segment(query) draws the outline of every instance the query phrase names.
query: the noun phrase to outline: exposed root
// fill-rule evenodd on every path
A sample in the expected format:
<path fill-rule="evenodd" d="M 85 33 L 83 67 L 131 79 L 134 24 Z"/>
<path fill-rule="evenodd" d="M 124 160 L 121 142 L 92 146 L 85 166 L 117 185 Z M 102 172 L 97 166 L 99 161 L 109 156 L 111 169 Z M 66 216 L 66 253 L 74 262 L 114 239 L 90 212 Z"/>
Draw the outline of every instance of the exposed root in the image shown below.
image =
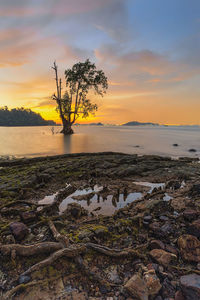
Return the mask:
<path fill-rule="evenodd" d="M 34 279 L 34 281 L 24 284 L 17 285 L 17 286 L 10 290 L 6 293 L 3 296 L 3 300 L 11 300 L 14 295 L 18 292 L 25 290 L 27 288 L 37 285 L 44 283 L 47 280 L 43 280 L 35 281 Z"/>
<path fill-rule="evenodd" d="M 121 250 L 113 249 L 103 246 L 96 244 L 91 243 L 87 243 L 86 245 L 87 247 L 92 249 L 98 252 L 111 257 L 129 257 L 131 256 L 139 258 L 145 259 L 145 255 L 139 253 L 139 251 L 132 249 L 127 249 Z"/>
<path fill-rule="evenodd" d="M 69 258 L 73 258 L 85 252 L 86 251 L 86 247 L 84 245 L 80 245 L 75 247 L 73 246 L 72 246 L 68 248 L 64 248 L 59 250 L 55 252 L 50 256 L 46 259 L 34 265 L 27 270 L 21 275 L 27 275 L 32 273 L 33 272 L 37 271 L 42 268 L 50 265 L 60 258 L 65 257 Z"/>
<path fill-rule="evenodd" d="M 10 255 L 14 252 L 17 254 L 15 255 L 24 256 L 30 256 L 34 255 L 43 254 L 47 253 L 48 254 L 52 252 L 56 251 L 64 247 L 63 246 L 61 243 L 53 242 L 43 242 L 45 243 L 40 243 L 32 245 L 25 246 L 25 245 L 16 244 L 0 245 L 0 252 L 4 255 Z"/>

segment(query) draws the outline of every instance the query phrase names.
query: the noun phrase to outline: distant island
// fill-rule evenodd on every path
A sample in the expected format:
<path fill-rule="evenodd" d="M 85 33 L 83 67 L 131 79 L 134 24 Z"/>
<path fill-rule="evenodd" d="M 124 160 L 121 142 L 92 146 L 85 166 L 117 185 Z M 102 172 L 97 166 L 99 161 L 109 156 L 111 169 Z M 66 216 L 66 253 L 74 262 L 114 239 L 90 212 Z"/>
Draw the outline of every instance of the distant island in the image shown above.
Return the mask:
<path fill-rule="evenodd" d="M 145 123 L 134 121 L 131 122 L 127 122 L 129 123 L 122 124 L 122 126 L 133 126 L 146 125 L 150 125 L 157 126 L 160 124 L 147 122 Z"/>
<path fill-rule="evenodd" d="M 96 123 L 91 123 L 83 124 L 77 123 L 73 125 L 83 125 L 96 126 L 104 126 L 104 124 L 100 122 Z"/>
<path fill-rule="evenodd" d="M 40 126 L 57 125 L 54 121 L 50 120 L 44 120 L 40 114 L 34 112 L 30 109 L 20 108 L 8 109 L 8 107 L 3 107 L 1 108 L 0 109 L 0 126 L 6 126 L 10 127 L 19 126 Z"/>

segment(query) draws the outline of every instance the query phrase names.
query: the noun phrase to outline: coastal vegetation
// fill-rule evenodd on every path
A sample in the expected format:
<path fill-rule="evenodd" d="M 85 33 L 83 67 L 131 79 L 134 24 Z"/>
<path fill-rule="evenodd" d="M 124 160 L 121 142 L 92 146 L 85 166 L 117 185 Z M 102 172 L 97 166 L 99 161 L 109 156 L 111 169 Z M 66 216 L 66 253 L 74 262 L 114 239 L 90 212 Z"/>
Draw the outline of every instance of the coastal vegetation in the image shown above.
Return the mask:
<path fill-rule="evenodd" d="M 20 108 L 16 108 L 10 109 L 6 106 L 1 108 L 0 109 L 0 126 L 39 126 L 56 125 L 55 121 L 49 120 L 44 120 L 40 114 L 34 112 L 30 109 L 26 109 L 22 107 Z"/>
<path fill-rule="evenodd" d="M 62 96 L 62 80 L 58 78 L 58 68 L 55 62 L 52 68 L 55 72 L 56 88 L 56 92 L 51 98 L 56 101 L 57 105 L 57 110 L 60 116 L 63 126 L 61 133 L 65 135 L 73 134 L 72 126 L 77 120 L 80 116 L 83 118 L 87 118 L 90 114 L 94 114 L 98 108 L 97 104 L 92 103 L 88 98 L 88 94 L 92 89 L 95 94 L 102 96 L 105 94 L 108 87 L 107 78 L 102 70 L 97 70 L 95 64 L 92 64 L 88 59 L 82 63 L 80 62 L 74 65 L 71 69 L 67 69 L 65 72 L 65 81 L 67 89 Z"/>

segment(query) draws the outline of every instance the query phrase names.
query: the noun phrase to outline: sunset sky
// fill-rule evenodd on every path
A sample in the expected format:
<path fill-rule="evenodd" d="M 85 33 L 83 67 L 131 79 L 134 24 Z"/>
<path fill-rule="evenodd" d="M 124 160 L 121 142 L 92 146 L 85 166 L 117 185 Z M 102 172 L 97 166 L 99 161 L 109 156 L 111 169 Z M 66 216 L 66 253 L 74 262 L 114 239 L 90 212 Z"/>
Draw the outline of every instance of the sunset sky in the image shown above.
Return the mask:
<path fill-rule="evenodd" d="M 56 59 L 59 69 L 59 73 L 63 76 L 65 70 L 78 61 L 83 61 L 88 58 L 106 73 L 109 80 L 109 87 L 106 97 L 92 99 L 100 106 L 95 119 L 91 117 L 88 121 L 119 124 L 133 120 L 153 122 L 165 124 L 200 124 L 200 0 L 194 0 L 31 0 L 0 0 L 0 106 L 17 107 L 25 106 L 39 112 L 47 119 L 53 119 L 59 122 L 58 116 L 55 110 L 55 104 L 50 98 L 55 89 L 54 75 L 51 66 Z"/>

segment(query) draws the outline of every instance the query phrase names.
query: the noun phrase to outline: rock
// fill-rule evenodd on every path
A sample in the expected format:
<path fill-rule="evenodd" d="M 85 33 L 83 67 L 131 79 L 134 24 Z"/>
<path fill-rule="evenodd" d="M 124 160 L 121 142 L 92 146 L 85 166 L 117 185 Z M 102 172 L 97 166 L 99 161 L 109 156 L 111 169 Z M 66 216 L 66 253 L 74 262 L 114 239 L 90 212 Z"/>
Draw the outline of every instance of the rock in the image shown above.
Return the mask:
<path fill-rule="evenodd" d="M 165 244 L 165 250 L 168 252 L 172 253 L 176 255 L 178 255 L 178 250 L 174 247 L 172 246 L 167 244 L 166 246 Z"/>
<path fill-rule="evenodd" d="M 162 221 L 168 221 L 170 219 L 166 216 L 161 216 L 158 218 Z"/>
<path fill-rule="evenodd" d="M 20 217 L 21 219 L 24 223 L 28 223 L 34 221 L 36 218 L 37 217 L 36 212 L 32 211 L 27 211 L 22 213 L 21 213 Z"/>
<path fill-rule="evenodd" d="M 200 262 L 200 242 L 195 236 L 189 235 L 183 235 L 181 236 L 180 236 L 177 242 L 181 253 L 182 258 L 187 261 L 198 262 Z"/>
<path fill-rule="evenodd" d="M 169 253 L 161 249 L 154 249 L 149 253 L 150 255 L 156 262 L 165 266 L 169 265 L 170 263 L 177 260 L 177 256 L 171 253 Z"/>
<path fill-rule="evenodd" d="M 162 225 L 160 229 L 162 237 L 163 236 L 167 236 L 171 234 L 171 232 L 172 234 L 174 230 L 172 224 L 168 223 L 164 224 L 163 227 Z"/>
<path fill-rule="evenodd" d="M 200 275 L 194 274 L 190 274 L 188 275 L 182 276 L 180 279 L 180 283 L 183 294 L 185 296 L 186 300 L 195 300 L 200 299 Z"/>
<path fill-rule="evenodd" d="M 143 220 L 146 222 L 150 222 L 152 220 L 152 216 L 150 215 L 146 215 L 148 216 L 144 216 Z"/>
<path fill-rule="evenodd" d="M 196 196 L 200 195 L 200 184 L 195 184 L 190 188 L 189 195 L 192 196 Z"/>
<path fill-rule="evenodd" d="M 188 233 L 193 235 L 199 238 L 200 236 L 200 219 L 199 219 L 195 221 L 189 226 Z"/>
<path fill-rule="evenodd" d="M 79 239 L 82 240 L 86 238 L 90 238 L 89 239 L 93 236 L 94 236 L 94 233 L 88 230 L 84 230 L 80 232 L 78 236 Z"/>
<path fill-rule="evenodd" d="M 114 283 L 115 284 L 120 284 L 121 282 L 121 281 L 118 274 L 117 267 L 118 266 L 110 266 L 106 271 L 107 276 L 110 282 Z"/>
<path fill-rule="evenodd" d="M 183 213 L 184 220 L 185 219 L 189 221 L 191 221 L 197 218 L 199 214 L 196 210 L 190 209 L 186 209 Z"/>
<path fill-rule="evenodd" d="M 169 188 L 175 190 L 179 189 L 181 187 L 181 183 L 179 181 L 175 180 L 172 180 L 168 182 L 166 186 L 166 188 Z"/>
<path fill-rule="evenodd" d="M 148 295 L 150 296 L 154 296 L 157 295 L 160 290 L 162 286 L 161 286 L 159 278 L 158 278 L 154 269 L 153 269 L 149 270 L 150 271 L 144 273 L 144 279 L 147 286 L 148 291 Z"/>
<path fill-rule="evenodd" d="M 177 291 L 175 295 L 175 300 L 186 300 L 182 292 L 181 291 Z"/>
<path fill-rule="evenodd" d="M 24 239 L 29 232 L 29 230 L 27 226 L 23 223 L 19 222 L 14 222 L 10 224 L 10 230 L 13 235 L 17 241 L 18 239 L 19 241 Z"/>
<path fill-rule="evenodd" d="M 192 148 L 187 151 L 191 152 L 197 152 L 197 150 L 193 148 Z"/>
<path fill-rule="evenodd" d="M 67 208 L 64 213 L 65 215 L 70 216 L 70 214 L 73 218 L 77 219 L 83 216 L 89 215 L 88 214 L 87 210 L 86 210 L 77 203 L 71 203 L 69 204 L 68 204 Z"/>
<path fill-rule="evenodd" d="M 176 143 L 173 144 L 174 147 L 178 147 L 179 145 Z"/>
<path fill-rule="evenodd" d="M 31 279 L 31 277 L 30 276 L 26 276 L 20 275 L 19 278 L 19 284 L 23 284 L 28 283 Z"/>
<path fill-rule="evenodd" d="M 125 283 L 124 289 L 130 293 L 130 295 L 134 297 L 139 300 L 148 300 L 148 289 L 146 284 L 144 280 L 138 275 L 140 274 L 135 274 L 134 276 L 130 278 L 126 284 Z"/>
<path fill-rule="evenodd" d="M 149 246 L 151 250 L 156 249 L 163 249 L 164 251 L 165 247 L 165 246 L 163 242 L 159 240 L 154 240 L 150 241 L 150 242 Z"/>
<path fill-rule="evenodd" d="M 170 297 L 174 298 L 176 290 L 176 288 L 172 285 L 170 280 L 165 276 L 163 281 L 162 283 L 162 287 L 161 294 L 164 299 L 167 299 L 165 298 L 169 299 Z"/>

